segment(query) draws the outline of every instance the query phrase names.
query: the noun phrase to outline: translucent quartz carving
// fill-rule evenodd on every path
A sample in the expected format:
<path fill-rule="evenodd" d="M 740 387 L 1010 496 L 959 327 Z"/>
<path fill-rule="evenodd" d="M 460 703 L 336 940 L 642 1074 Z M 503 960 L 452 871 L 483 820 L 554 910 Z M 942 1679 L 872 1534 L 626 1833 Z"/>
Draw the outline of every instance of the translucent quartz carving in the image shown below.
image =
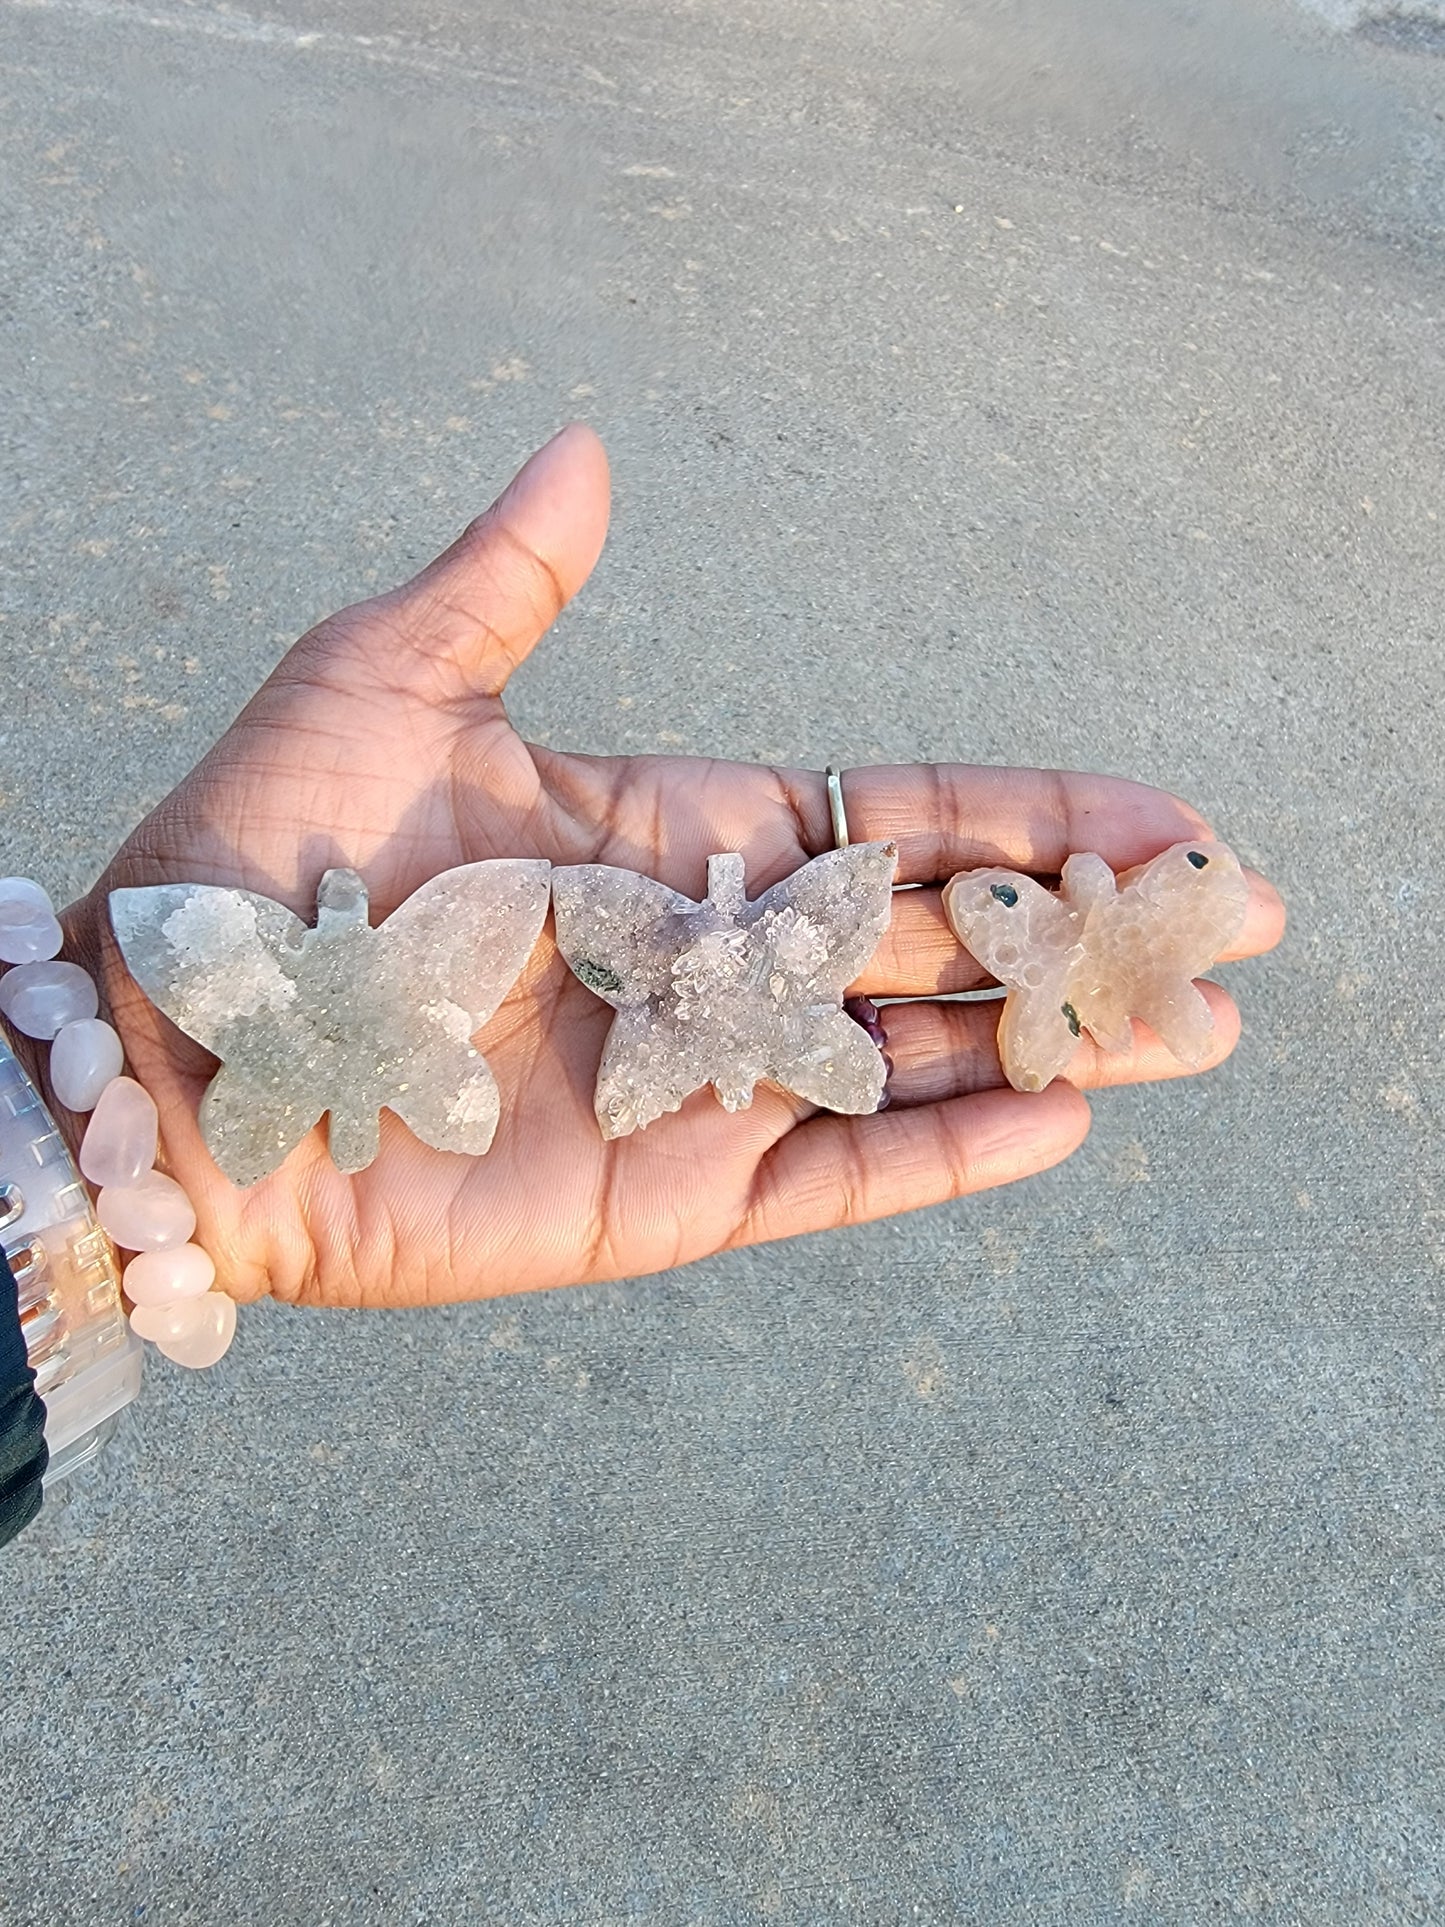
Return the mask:
<path fill-rule="evenodd" d="M 1124 1051 L 1132 1043 L 1131 1016 L 1142 1018 L 1175 1056 L 1189 1065 L 1203 1061 L 1213 1028 L 1212 1013 L 1193 983 L 1229 946 L 1244 922 L 1249 887 L 1234 856 L 1219 843 L 1182 843 L 1117 878 L 1097 854 L 1070 855 L 1056 895 L 1026 875 L 995 868 L 957 874 L 942 893 L 946 915 L 961 943 L 1007 990 L 998 1036 L 1002 1065 L 1011 1085 L 1022 1091 L 1040 1090 L 1067 1069 L 1084 1029 L 1108 1051 Z"/>
<path fill-rule="evenodd" d="M 118 1033 L 100 1018 L 85 1018 L 66 1025 L 57 1034 L 50 1049 L 49 1072 L 52 1089 L 60 1103 L 75 1113 L 83 1114 L 93 1110 L 108 1084 L 122 1073 L 123 1049 Z"/>
<path fill-rule="evenodd" d="M 514 983 L 541 929 L 547 907 L 549 867 L 544 861 L 504 859 L 458 867 L 428 881 L 375 930 L 369 925 L 367 888 L 354 870 L 328 870 L 319 887 L 316 927 L 310 930 L 282 904 L 244 890 L 185 884 L 113 891 L 110 916 L 127 965 L 150 997 L 178 1026 L 224 1060 L 200 1107 L 201 1133 L 223 1173 L 244 1185 L 268 1175 L 327 1111 L 331 1157 L 342 1171 L 358 1171 L 377 1155 L 380 1108 L 391 1108 L 422 1141 L 444 1150 L 480 1155 L 491 1143 L 500 1110 L 495 1080 L 471 1040 Z"/>
<path fill-rule="evenodd" d="M 882 1094 L 886 1069 L 876 1045 L 840 1008 L 844 991 L 866 966 L 888 922 L 897 847 L 873 842 L 829 853 L 808 863 L 753 902 L 746 900 L 744 859 L 736 853 L 713 855 L 708 862 L 708 896 L 699 904 L 647 877 L 601 864 L 560 868 L 552 873 L 557 942 L 574 975 L 619 1012 L 608 1035 L 594 1105 L 604 1138 L 616 1139 L 679 1107 L 690 1093 L 709 1083 L 730 1112 L 749 1105 L 757 1081 L 768 1080 L 823 1108 L 852 1114 L 874 1111 Z"/>
<path fill-rule="evenodd" d="M 97 1015 L 98 1003 L 97 989 L 86 971 L 73 963 L 47 960 L 18 964 L 0 977 L 0 1012 L 18 1029 L 31 1038 L 49 1041 L 67 1024 Z"/>

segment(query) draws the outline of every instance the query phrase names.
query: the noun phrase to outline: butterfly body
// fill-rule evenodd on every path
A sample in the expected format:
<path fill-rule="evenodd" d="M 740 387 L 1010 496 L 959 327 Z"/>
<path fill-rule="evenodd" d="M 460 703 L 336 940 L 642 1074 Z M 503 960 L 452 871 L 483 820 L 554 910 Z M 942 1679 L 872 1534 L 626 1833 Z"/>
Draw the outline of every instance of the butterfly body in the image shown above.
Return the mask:
<path fill-rule="evenodd" d="M 1132 1040 L 1132 1018 L 1139 1017 L 1185 1064 L 1203 1061 L 1214 1022 L 1193 981 L 1225 951 L 1244 921 L 1249 887 L 1233 854 L 1215 842 L 1179 844 L 1116 878 L 1101 857 L 1082 853 L 1068 857 L 1057 894 L 1021 873 L 996 869 L 961 873 L 944 888 L 944 910 L 958 938 L 1007 991 L 998 1033 L 1001 1061 L 1010 1082 L 1019 1090 L 1039 1090 L 1067 1070 L 1084 1030 L 1106 1051 L 1126 1051 Z"/>
<path fill-rule="evenodd" d="M 221 1169 L 237 1183 L 250 1184 L 274 1169 L 325 1113 L 332 1160 L 344 1171 L 360 1170 L 378 1154 L 380 1109 L 392 1109 L 425 1143 L 477 1156 L 489 1148 L 500 1110 L 495 1080 L 472 1040 L 515 980 L 540 930 L 547 906 L 548 864 L 506 859 L 463 866 L 431 879 L 378 927 L 370 926 L 366 886 L 354 870 L 329 870 L 320 883 L 316 926 L 310 929 L 280 903 L 248 891 L 187 883 L 112 892 L 111 919 L 129 969 L 159 1009 L 223 1061 L 200 1106 L 201 1133 Z"/>
<path fill-rule="evenodd" d="M 558 944 L 575 975 L 618 1012 L 608 1037 L 596 1087 L 595 1109 L 604 1138 L 622 1137 L 680 1106 L 689 1094 L 708 1084 L 730 1112 L 749 1106 L 758 1082 L 771 1081 L 825 1108 L 857 1113 L 877 1109 L 886 1071 L 877 1047 L 841 1010 L 842 992 L 867 963 L 887 922 L 896 852 L 891 844 L 856 845 L 814 860 L 751 903 L 746 899 L 742 857 L 731 853 L 710 858 L 708 895 L 699 902 L 632 872 L 599 864 L 554 870 L 553 895 Z"/>

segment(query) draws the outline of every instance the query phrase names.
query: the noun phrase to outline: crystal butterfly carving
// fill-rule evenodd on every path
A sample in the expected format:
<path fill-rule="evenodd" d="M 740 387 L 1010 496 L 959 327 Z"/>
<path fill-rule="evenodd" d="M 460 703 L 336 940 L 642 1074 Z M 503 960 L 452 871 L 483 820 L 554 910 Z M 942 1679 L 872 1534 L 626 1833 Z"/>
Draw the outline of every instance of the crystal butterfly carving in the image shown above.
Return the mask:
<path fill-rule="evenodd" d="M 562 867 L 552 873 L 557 942 L 574 975 L 618 1012 L 609 1032 L 596 1087 L 595 1110 L 604 1138 L 617 1139 L 680 1107 L 689 1094 L 709 1084 L 729 1112 L 750 1106 L 756 1084 L 765 1079 L 823 1108 L 848 1113 L 873 1112 L 882 1096 L 886 1069 L 876 1044 L 841 1008 L 844 990 L 864 969 L 888 922 L 897 852 L 893 843 L 855 844 L 816 858 L 751 902 L 746 899 L 744 859 L 734 852 L 711 856 L 708 863 L 708 895 L 698 903 L 638 873 L 603 865 Z"/>
<path fill-rule="evenodd" d="M 546 919 L 550 871 L 546 861 L 499 859 L 454 868 L 428 881 L 375 929 L 369 923 L 367 886 L 352 869 L 328 870 L 320 881 L 314 929 L 278 902 L 246 890 L 184 883 L 113 891 L 109 900 L 112 924 L 130 973 L 167 1017 L 223 1061 L 199 1109 L 201 1134 L 221 1170 L 237 1184 L 251 1184 L 274 1170 L 326 1112 L 331 1158 L 344 1173 L 361 1170 L 378 1154 L 380 1109 L 391 1109 L 419 1139 L 438 1149 L 479 1156 L 490 1147 L 500 1112 L 494 1075 L 471 1040 L 516 981 Z"/>
<path fill-rule="evenodd" d="M 1094 853 L 1069 856 L 1057 895 L 1026 875 L 994 867 L 956 875 L 944 889 L 944 912 L 961 943 L 1007 990 L 997 1036 L 1002 1064 L 1011 1085 L 1022 1091 L 1040 1090 L 1068 1068 L 1083 1030 L 1108 1052 L 1124 1051 L 1132 1042 L 1131 1016 L 1142 1018 L 1180 1061 L 1196 1066 L 1206 1055 L 1214 1023 L 1209 1007 L 1193 983 L 1227 948 L 1245 920 L 1248 884 L 1233 853 L 1215 842 L 1181 843 L 1119 877 Z"/>

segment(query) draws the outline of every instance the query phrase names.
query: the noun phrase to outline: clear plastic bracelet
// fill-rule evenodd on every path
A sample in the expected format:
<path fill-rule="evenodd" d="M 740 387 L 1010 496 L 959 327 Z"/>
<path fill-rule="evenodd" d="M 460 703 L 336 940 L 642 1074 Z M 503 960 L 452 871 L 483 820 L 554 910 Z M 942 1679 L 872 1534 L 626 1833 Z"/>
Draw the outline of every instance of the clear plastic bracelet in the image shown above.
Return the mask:
<path fill-rule="evenodd" d="M 51 1456 L 47 1480 L 58 1479 L 95 1455 L 113 1432 L 120 1411 L 139 1394 L 143 1348 L 129 1329 L 120 1294 L 120 1272 L 114 1248 L 97 1221 L 86 1184 L 38 1091 L 0 1033 L 0 1237 L 18 1288 L 21 1325 L 38 1392 L 47 1408 L 46 1437 Z"/>

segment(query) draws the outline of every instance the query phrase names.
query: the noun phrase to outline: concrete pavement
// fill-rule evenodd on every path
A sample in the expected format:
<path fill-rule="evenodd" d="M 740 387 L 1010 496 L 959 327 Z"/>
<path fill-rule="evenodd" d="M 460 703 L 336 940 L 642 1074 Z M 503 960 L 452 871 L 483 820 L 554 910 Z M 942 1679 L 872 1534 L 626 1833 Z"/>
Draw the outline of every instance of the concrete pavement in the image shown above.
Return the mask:
<path fill-rule="evenodd" d="M 1047 1179 L 920 1216 L 621 1286 L 407 1317 L 249 1312 L 227 1366 L 197 1381 L 161 1369 L 103 1465 L 62 1493 L 0 1567 L 1 1780 L 12 1819 L 0 1918 L 27 1923 L 801 1923 L 1426 1922 L 1442 1912 L 1441 1751 L 1442 819 L 1445 71 L 1428 30 L 1339 33 L 1282 2 L 959 9 L 923 4 L 489 4 L 290 0 L 259 9 L 0 0 L 0 592 L 6 864 L 79 889 L 315 617 L 403 574 L 443 544 L 561 419 L 592 419 L 614 457 L 617 520 L 599 573 L 513 687 L 518 719 L 546 741 L 604 751 L 669 747 L 810 763 L 943 757 L 1119 770 L 1188 794 L 1287 895 L 1294 922 L 1278 955 L 1228 973 L 1246 1018 L 1238 1055 L 1208 1081 L 1101 1097 L 1089 1145 Z"/>

